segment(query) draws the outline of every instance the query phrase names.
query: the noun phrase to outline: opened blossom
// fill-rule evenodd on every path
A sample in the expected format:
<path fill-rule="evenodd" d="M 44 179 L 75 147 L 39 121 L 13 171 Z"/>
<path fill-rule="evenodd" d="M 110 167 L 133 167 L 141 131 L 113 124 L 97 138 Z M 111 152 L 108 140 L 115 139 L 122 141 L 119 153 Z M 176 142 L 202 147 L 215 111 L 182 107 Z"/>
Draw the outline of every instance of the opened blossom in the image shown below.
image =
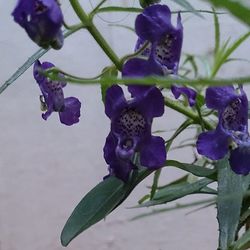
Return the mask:
<path fill-rule="evenodd" d="M 131 170 L 136 167 L 134 161 L 137 153 L 139 156 L 139 164 L 149 169 L 155 170 L 163 166 L 166 159 L 166 153 L 165 144 L 163 138 L 151 135 L 151 130 L 153 118 L 162 116 L 164 112 L 164 99 L 161 93 L 157 88 L 153 88 L 146 92 L 146 94 L 127 100 L 125 98 L 122 88 L 117 85 L 113 85 L 106 91 L 105 112 L 111 121 L 111 130 L 106 140 L 104 148 L 104 158 L 109 166 L 110 174 L 115 176 L 125 181 L 128 180 Z"/>
<path fill-rule="evenodd" d="M 248 131 L 248 99 L 243 89 L 236 90 L 233 86 L 228 86 L 226 87 L 209 87 L 206 92 L 206 103 L 207 107 L 218 111 L 218 124 L 215 130 L 201 133 L 198 138 L 197 145 L 197 149 L 199 153 L 213 160 L 223 159 L 229 151 L 230 153 L 229 161 L 232 169 L 235 173 L 245 175 L 250 172 L 250 137 Z"/>
<path fill-rule="evenodd" d="M 63 23 L 63 15 L 57 0 L 19 0 L 12 14 L 15 20 L 20 26 L 24 28 L 31 39 L 40 46 L 44 48 L 48 48 L 50 46 L 55 49 L 59 49 L 62 47 L 64 38 L 62 32 L 61 28 Z"/>
<path fill-rule="evenodd" d="M 178 14 L 176 27 L 171 22 L 171 10 L 165 5 L 155 4 L 145 8 L 143 12 L 137 16 L 135 23 L 135 29 L 138 39 L 135 50 L 138 51 L 148 40 L 149 44 L 140 54 L 146 59 L 140 58 L 134 58 L 127 61 L 124 66 L 122 71 L 124 76 L 145 77 L 143 76 L 155 75 L 162 76 L 171 74 L 177 76 L 183 40 L 183 28 L 180 14 Z M 185 87 L 181 87 L 173 85 L 171 89 L 175 97 L 178 98 L 183 93 L 188 99 L 190 106 L 195 105 L 196 92 L 192 89 Z M 129 87 L 129 91 L 133 94 L 137 94 L 141 89 L 141 91 L 145 90 L 145 87 L 134 85 Z M 140 75 L 137 74 L 141 71 Z"/>
<path fill-rule="evenodd" d="M 66 85 L 66 82 L 62 81 L 52 81 L 42 74 L 42 71 L 52 68 L 54 65 L 48 62 L 43 62 L 42 64 L 37 60 L 34 65 L 33 72 L 34 77 L 37 82 L 42 93 L 41 97 L 45 100 L 41 102 L 46 112 L 42 114 L 42 119 L 47 120 L 50 115 L 54 112 L 58 112 L 61 123 L 69 126 L 79 122 L 81 103 L 76 97 L 70 97 L 64 98 L 64 94 L 63 89 Z"/>

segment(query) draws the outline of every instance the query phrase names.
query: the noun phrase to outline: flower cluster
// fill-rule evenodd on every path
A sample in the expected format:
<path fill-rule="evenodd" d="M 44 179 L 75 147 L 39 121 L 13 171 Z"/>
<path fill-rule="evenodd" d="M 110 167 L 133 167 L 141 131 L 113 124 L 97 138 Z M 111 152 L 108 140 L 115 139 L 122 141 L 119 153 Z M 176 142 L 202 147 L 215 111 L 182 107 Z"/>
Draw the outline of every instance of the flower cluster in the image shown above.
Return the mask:
<path fill-rule="evenodd" d="M 135 162 L 136 155 L 139 155 L 139 164 L 153 170 L 163 166 L 166 159 L 166 150 L 164 140 L 160 137 L 151 135 L 151 131 L 152 121 L 154 117 L 162 116 L 164 112 L 164 98 L 158 88 L 154 86 L 150 86 L 130 84 L 128 90 L 133 98 L 129 100 L 125 99 L 122 89 L 118 86 L 112 86 L 106 93 L 105 111 L 111 122 L 111 131 L 107 138 L 104 148 L 104 157 L 107 163 L 110 167 L 110 174 L 118 177 L 127 182 L 131 170 L 136 167 Z M 140 53 L 145 58 L 134 58 L 130 59 L 123 65 L 122 72 L 122 76 L 130 78 L 137 77 L 144 77 L 153 75 L 162 76 L 169 74 L 177 74 L 181 51 L 183 36 L 183 29 L 180 14 L 178 16 L 176 28 L 171 23 L 171 13 L 168 7 L 164 5 L 155 4 L 148 7 L 136 18 L 135 29 L 138 39 L 136 46 L 136 51 L 141 49 L 145 42 L 149 42 L 148 46 Z M 193 104 L 195 98 L 193 90 L 182 87 L 174 87 L 174 95 L 178 98 L 180 94 L 185 93 L 191 101 L 189 102 Z"/>
<path fill-rule="evenodd" d="M 229 160 L 232 170 L 236 173 L 245 175 L 250 172 L 250 137 L 248 131 L 248 100 L 246 95 L 241 86 L 239 90 L 237 90 L 232 86 L 228 86 L 224 87 L 209 87 L 206 91 L 206 104 L 208 108 L 217 110 L 219 119 L 218 124 L 215 130 L 201 133 L 198 138 L 197 145 L 197 149 L 199 153 L 213 160 L 222 159 L 229 151 L 229 146 L 232 145 L 232 150 L 230 150 L 230 155 Z"/>
<path fill-rule="evenodd" d="M 54 81 L 50 80 L 43 75 L 42 71 L 52 68 L 54 65 L 48 62 L 44 62 L 41 64 L 38 60 L 34 65 L 33 71 L 34 77 L 37 82 L 42 93 L 42 96 L 44 99 L 43 105 L 46 111 L 42 116 L 45 121 L 50 116 L 52 112 L 58 112 L 61 123 L 69 126 L 79 122 L 81 104 L 79 100 L 74 97 L 70 97 L 64 98 L 63 88 L 66 86 L 66 82 L 62 81 Z"/>
<path fill-rule="evenodd" d="M 114 175 L 123 180 L 127 181 L 132 170 L 140 165 L 152 170 L 160 168 L 164 165 L 166 158 L 166 150 L 163 138 L 156 136 L 152 136 L 151 130 L 153 118 L 162 116 L 164 112 L 164 98 L 160 90 L 154 86 L 147 86 L 131 84 L 127 88 L 131 96 L 130 100 L 125 98 L 122 88 L 115 84 L 107 90 L 105 104 L 105 112 L 111 121 L 111 130 L 106 140 L 104 148 L 104 157 L 109 167 L 110 175 Z M 170 9 L 166 5 L 152 4 L 159 1 L 149 1 L 143 12 L 137 16 L 135 23 L 135 31 L 138 36 L 138 40 L 135 47 L 136 51 L 140 50 L 139 57 L 130 59 L 126 61 L 122 68 L 122 77 L 143 77 L 155 75 L 158 76 L 166 76 L 170 74 L 177 76 L 183 40 L 183 28 L 180 14 L 178 14 L 176 26 L 172 25 Z M 39 46 L 46 48 L 50 46 L 56 49 L 62 48 L 63 42 L 63 37 L 61 29 L 63 22 L 63 16 L 59 5 L 56 0 L 19 0 L 16 7 L 13 12 L 14 20 L 24 28 L 32 40 L 36 42 Z M 38 60 L 34 65 L 34 77 L 37 82 L 42 93 L 41 98 L 41 102 L 45 113 L 42 114 L 42 118 L 46 121 L 52 112 L 58 112 L 61 123 L 68 125 L 72 125 L 79 122 L 81 103 L 77 98 L 73 97 L 64 98 L 63 88 L 67 85 L 65 81 L 53 81 L 48 79 L 42 72 L 55 66 L 48 62 L 40 63 Z M 172 92 L 176 98 L 183 94 L 187 96 L 190 106 L 195 105 L 196 92 L 190 88 L 182 87 L 172 86 Z"/>
<path fill-rule="evenodd" d="M 15 20 L 20 26 L 24 28 L 31 39 L 40 46 L 44 48 L 48 48 L 50 46 L 55 49 L 59 49 L 62 47 L 64 38 L 62 32 L 61 27 L 63 23 L 63 15 L 57 0 L 19 0 L 12 14 Z"/>
<path fill-rule="evenodd" d="M 126 62 L 122 72 L 124 77 L 131 76 L 138 77 L 153 75 L 157 75 L 162 76 L 172 74 L 177 76 L 183 40 L 183 28 L 180 14 L 178 14 L 176 27 L 171 24 L 171 12 L 168 6 L 156 4 L 146 8 L 145 8 L 143 12 L 137 16 L 135 23 L 135 31 L 138 36 L 138 40 L 135 47 L 136 52 L 144 46 L 145 42 L 149 42 L 149 45 L 141 52 L 141 56 L 145 57 L 145 59 L 139 58 L 134 58 Z M 176 99 L 182 94 L 187 96 L 190 106 L 195 105 L 196 93 L 193 89 L 185 87 L 178 87 L 173 85 L 171 89 Z M 150 87 L 132 85 L 134 86 L 129 86 L 129 90 L 133 95 Z"/>

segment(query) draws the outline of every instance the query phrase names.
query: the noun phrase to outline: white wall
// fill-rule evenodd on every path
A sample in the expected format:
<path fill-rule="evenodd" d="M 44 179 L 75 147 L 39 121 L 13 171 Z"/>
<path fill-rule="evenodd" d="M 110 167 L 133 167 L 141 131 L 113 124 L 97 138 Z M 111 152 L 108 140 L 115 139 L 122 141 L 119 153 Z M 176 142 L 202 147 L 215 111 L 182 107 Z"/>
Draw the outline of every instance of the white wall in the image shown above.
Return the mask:
<path fill-rule="evenodd" d="M 77 96 L 83 103 L 81 122 L 71 128 L 60 124 L 56 112 L 46 122 L 42 120 L 39 108 L 39 90 L 32 76 L 32 68 L 25 73 L 0 96 L 0 250 L 58 250 L 63 248 L 60 244 L 59 236 L 65 222 L 74 207 L 87 192 L 100 181 L 107 172 L 107 167 L 102 156 L 102 149 L 109 130 L 109 119 L 105 116 L 98 86 L 83 86 L 69 85 L 65 90 L 65 96 Z M 215 249 L 217 244 L 217 233 L 216 211 L 213 206 L 186 216 L 187 210 L 166 213 L 132 222 L 128 220 L 138 214 L 149 210 L 128 210 L 127 207 L 135 205 L 137 200 L 147 192 L 146 185 L 151 184 L 151 178 L 147 178 L 132 194 L 124 204 L 105 220 L 92 227 L 73 241 L 67 249 L 74 250 L 86 249 L 113 250 L 161 250 L 165 249 L 178 250 L 182 249 L 203 250 Z M 50 61 L 66 71 L 83 76 L 93 76 L 99 73 L 103 67 L 109 65 L 109 61 L 86 31 L 81 31 L 66 40 L 62 50 L 49 52 L 41 59 Z M 15 0 L 6 1 L 0 0 L 1 11 L 0 18 L 0 81 L 1 85 L 37 48 L 18 25 L 14 23 L 10 14 L 16 2 Z M 212 50 L 213 43 L 213 31 L 212 16 L 204 14 L 205 20 L 191 15 L 183 14 L 185 32 L 183 52 L 205 54 Z M 136 36 L 129 31 L 115 27 L 109 27 L 107 23 L 97 18 L 98 25 L 111 45 L 120 56 L 133 51 Z M 248 29 L 224 14 L 220 18 L 223 28 L 222 35 L 225 41 L 230 35 L 234 39 Z M 182 116 L 166 108 L 166 114 L 155 122 L 155 128 L 168 130 L 181 124 Z M 240 75 L 249 73 L 249 63 L 229 63 L 221 72 L 221 76 Z M 184 150 L 180 152 L 170 152 L 167 158 L 188 162 L 192 161 L 192 151 Z M 165 168 L 161 182 L 166 183 L 183 172 Z M 68 1 L 64 0 L 63 5 L 66 20 L 71 24 L 78 20 L 73 15 Z M 233 56 L 246 58 L 249 54 L 249 41 Z M 125 14 L 113 15 L 109 14 L 104 17 L 114 21 L 123 18 Z M 133 26 L 135 15 L 131 13 L 124 22 Z M 198 1 L 191 1 L 198 8 L 209 8 Z M 89 1 L 81 1 L 86 8 L 90 9 Z M 168 138 L 172 133 L 165 133 L 163 137 Z M 198 199 L 197 195 L 184 200 Z M 174 10 L 178 7 L 171 4 Z M 119 1 L 127 5 L 127 1 Z M 187 131 L 185 137 L 189 136 Z"/>

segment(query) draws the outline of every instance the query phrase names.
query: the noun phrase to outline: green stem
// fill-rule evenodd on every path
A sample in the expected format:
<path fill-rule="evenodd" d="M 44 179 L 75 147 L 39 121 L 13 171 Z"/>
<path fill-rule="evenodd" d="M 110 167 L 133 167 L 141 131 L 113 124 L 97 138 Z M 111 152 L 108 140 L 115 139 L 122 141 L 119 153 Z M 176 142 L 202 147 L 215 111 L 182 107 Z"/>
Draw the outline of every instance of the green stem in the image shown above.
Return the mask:
<path fill-rule="evenodd" d="M 207 78 L 185 79 L 175 79 L 171 77 L 165 78 L 167 77 L 163 77 L 149 76 L 151 77 L 137 78 L 122 78 L 106 77 L 104 80 L 119 84 L 129 84 L 148 85 L 152 85 L 156 84 L 160 87 L 166 88 L 170 88 L 172 84 L 185 84 L 191 86 L 197 87 L 198 86 L 221 86 L 235 84 L 245 84 L 250 83 L 250 76 L 241 77 L 237 78 L 231 78 L 211 79 Z M 95 80 L 87 81 L 83 78 L 79 77 L 66 77 L 67 82 L 82 84 L 97 84 L 101 81 L 99 80 Z M 52 79 L 50 80 L 60 80 L 60 78 L 55 75 L 46 75 Z"/>
<path fill-rule="evenodd" d="M 173 109 L 183 114 L 187 117 L 191 118 L 196 124 L 200 124 L 200 118 L 198 114 L 190 109 L 183 106 L 178 102 L 176 101 L 174 101 L 166 97 L 165 98 L 165 105 L 172 109 Z M 214 129 L 213 127 L 208 121 L 204 120 L 203 119 L 204 125 L 204 126 L 207 130 L 211 130 Z"/>
<path fill-rule="evenodd" d="M 158 187 L 158 184 L 161 173 L 161 169 L 159 169 L 155 171 L 154 175 L 153 184 L 151 188 L 150 196 L 150 200 L 152 200 L 155 194 Z"/>
<path fill-rule="evenodd" d="M 122 66 L 119 59 L 115 53 L 109 45 L 102 35 L 95 26 L 92 21 L 89 17 L 85 12 L 81 6 L 78 0 L 70 0 L 71 5 L 77 15 L 84 25 L 86 25 L 87 30 L 88 30 L 93 37 L 105 53 L 115 65 L 119 71 L 120 70 Z"/>
<path fill-rule="evenodd" d="M 91 11 L 90 16 L 94 16 L 95 14 L 98 10 L 107 0 L 103 0 Z"/>
<path fill-rule="evenodd" d="M 198 104 L 197 105 L 197 102 L 195 106 L 200 120 L 200 124 L 203 132 L 205 131 L 205 127 L 203 118 L 201 112 L 201 110 Z"/>
<path fill-rule="evenodd" d="M 146 41 L 141 48 L 134 53 L 132 54 L 127 55 L 122 58 L 121 57 L 121 61 L 122 65 L 128 60 L 139 55 L 147 48 L 150 43 L 147 41 Z"/>

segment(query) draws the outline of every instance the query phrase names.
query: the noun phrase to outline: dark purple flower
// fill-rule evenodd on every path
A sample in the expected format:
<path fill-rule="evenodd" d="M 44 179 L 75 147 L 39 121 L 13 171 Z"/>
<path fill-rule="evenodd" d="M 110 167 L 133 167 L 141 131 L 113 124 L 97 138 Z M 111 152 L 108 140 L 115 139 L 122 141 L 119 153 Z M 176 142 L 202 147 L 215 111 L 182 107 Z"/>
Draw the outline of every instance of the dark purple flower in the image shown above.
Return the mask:
<path fill-rule="evenodd" d="M 63 21 L 63 16 L 57 0 L 19 0 L 12 14 L 15 20 L 20 26 L 24 28 L 31 39 L 40 46 L 44 48 L 48 48 L 50 46 L 56 49 L 60 49 L 63 44 L 63 36 L 61 28 Z"/>
<path fill-rule="evenodd" d="M 156 4 L 145 8 L 143 12 L 137 16 L 135 23 L 135 31 L 139 38 L 136 45 L 136 50 L 140 49 L 143 44 L 148 40 L 151 44 L 143 51 L 142 55 L 149 57 L 152 49 L 155 54 L 156 59 L 165 69 L 168 73 L 170 71 L 175 74 L 177 73 L 179 64 L 182 46 L 183 38 L 183 27 L 181 22 L 181 18 L 180 14 L 178 14 L 176 27 L 173 26 L 171 22 L 171 13 L 169 8 L 165 5 Z"/>
<path fill-rule="evenodd" d="M 139 155 L 139 161 L 141 165 L 153 170 L 162 167 L 166 159 L 166 152 L 164 140 L 158 136 L 152 136 L 151 129 L 153 118 L 162 116 L 164 112 L 164 99 L 159 89 L 153 88 L 144 93 L 146 95 L 141 95 L 129 100 L 125 99 L 122 89 L 117 85 L 113 85 L 108 89 L 106 94 L 105 111 L 106 115 L 111 119 L 111 131 L 106 140 L 104 148 L 104 157 L 107 163 L 110 167 L 110 174 L 114 175 L 123 180 L 127 181 L 130 171 L 136 166 L 132 163 L 137 152 Z"/>
<path fill-rule="evenodd" d="M 138 58 L 134 58 L 127 61 L 124 65 L 122 71 L 124 77 L 143 77 L 153 75 L 157 75 L 162 76 L 172 74 L 177 76 L 181 53 L 183 38 L 183 28 L 180 14 L 178 14 L 176 27 L 171 24 L 171 13 L 169 8 L 165 5 L 155 4 L 145 8 L 143 12 L 137 16 L 135 23 L 135 29 L 138 36 L 138 39 L 135 50 L 139 50 L 147 40 L 151 43 L 140 54 L 147 59 Z M 174 85 L 171 89 L 176 99 L 179 98 L 182 93 L 188 98 L 191 107 L 195 104 L 196 92 L 190 88 L 186 87 L 180 87 Z M 138 94 L 149 88 L 149 87 L 134 85 L 129 85 L 129 91 L 134 95 Z"/>
<path fill-rule="evenodd" d="M 58 112 L 61 123 L 69 126 L 79 122 L 81 103 L 78 99 L 74 97 L 70 97 L 64 98 L 63 87 L 66 87 L 66 82 L 60 81 L 62 82 L 50 80 L 40 73 L 42 71 L 54 67 L 54 65 L 48 62 L 43 62 L 42 64 L 37 60 L 34 65 L 33 71 L 34 77 L 38 84 L 42 93 L 42 97 L 44 98 L 44 102 L 42 103 L 45 108 L 46 112 L 42 114 L 42 117 L 45 121 L 50 116 L 52 112 Z"/>
<path fill-rule="evenodd" d="M 206 101 L 207 107 L 217 110 L 219 119 L 218 124 L 215 130 L 201 133 L 198 138 L 197 145 L 197 149 L 199 153 L 213 160 L 222 159 L 228 152 L 231 143 L 233 148 L 230 152 L 229 162 L 233 171 L 238 174 L 248 174 L 250 171 L 250 149 L 250 139 L 248 131 L 248 100 L 246 94 L 241 87 L 237 92 L 232 85 L 225 87 L 209 87 L 206 92 Z"/>

